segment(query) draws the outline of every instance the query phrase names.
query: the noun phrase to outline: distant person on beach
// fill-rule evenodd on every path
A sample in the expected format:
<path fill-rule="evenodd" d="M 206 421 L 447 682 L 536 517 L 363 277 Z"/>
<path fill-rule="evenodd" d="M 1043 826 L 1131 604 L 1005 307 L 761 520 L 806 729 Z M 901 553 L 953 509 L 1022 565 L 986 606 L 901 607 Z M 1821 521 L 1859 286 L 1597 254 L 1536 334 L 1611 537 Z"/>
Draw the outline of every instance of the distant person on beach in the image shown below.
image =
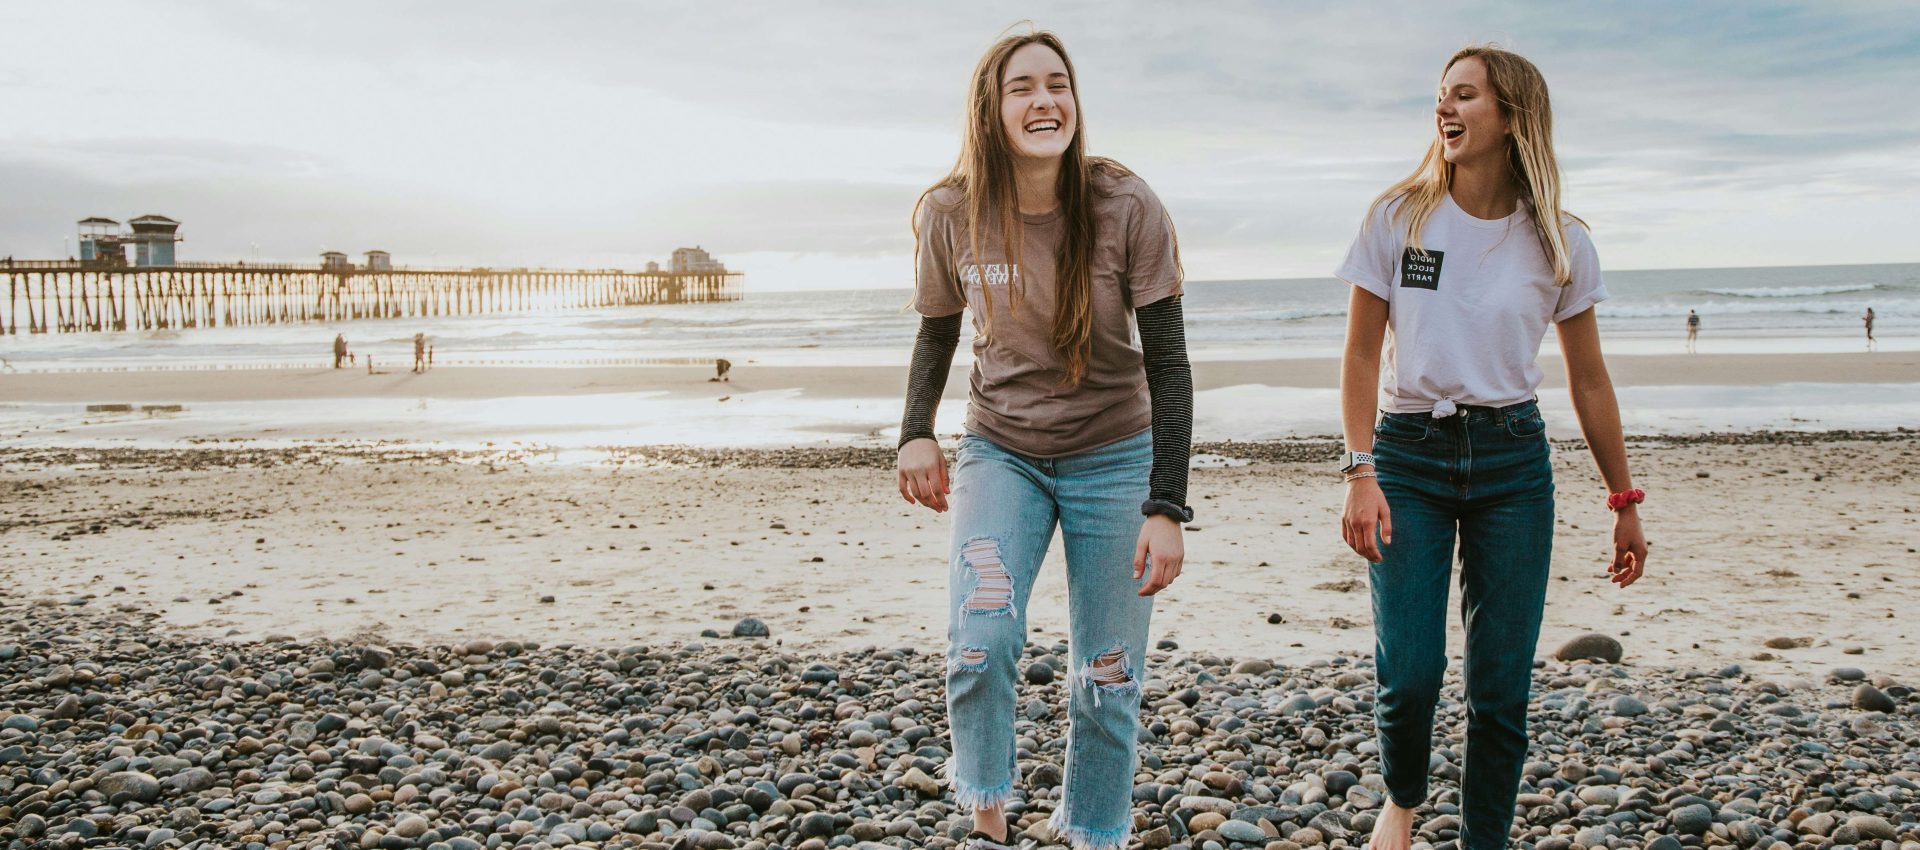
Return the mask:
<path fill-rule="evenodd" d="M 1686 322 L 1686 348 L 1689 353 L 1695 353 L 1697 337 L 1701 323 L 1700 318 L 1695 310 L 1690 309 Z"/>
<path fill-rule="evenodd" d="M 423 372 L 426 367 L 426 346 L 424 333 L 416 333 L 413 338 L 413 364 L 412 371 L 416 373 Z"/>
<path fill-rule="evenodd" d="M 1527 710 L 1555 530 L 1553 463 L 1535 393 L 1542 379 L 1537 352 L 1549 324 L 1556 325 L 1575 413 L 1604 482 L 1613 516 L 1610 580 L 1624 589 L 1646 568 L 1647 544 L 1636 508 L 1645 495 L 1632 484 L 1616 398 L 1602 355 L 1594 305 L 1607 297 L 1595 248 L 1584 223 L 1563 211 L 1546 82 L 1532 62 L 1495 45 L 1459 50 L 1446 63 L 1431 117 L 1434 135 L 1416 171 L 1377 197 L 1336 276 L 1352 284 L 1341 388 L 1346 496 L 1340 531 L 1349 546 L 1368 561 L 1376 635 L 1375 717 L 1381 770 L 1388 792 L 1367 844 L 1374 850 L 1409 850 L 1416 808 L 1427 802 L 1435 711 L 1447 661 L 1447 606 L 1457 544 L 1465 629 L 1466 756 L 1459 800 L 1461 850 L 1506 848 L 1528 745 Z M 1390 368 L 1380 369 L 1383 337 Z"/>
<path fill-rule="evenodd" d="M 427 368 L 432 369 L 434 362 L 434 346 L 430 343 L 427 348 Z"/>
<path fill-rule="evenodd" d="M 730 382 L 729 375 L 732 363 L 728 360 L 723 358 L 715 360 L 716 376 L 710 379 L 710 382 Z"/>
<path fill-rule="evenodd" d="M 957 804 L 973 814 L 968 849 L 991 850 L 1013 842 L 1004 809 L 1015 797 L 1016 693 L 1034 582 L 1057 526 L 1064 539 L 1071 624 L 1068 684 L 1070 724 L 1063 785 L 1049 826 L 1077 850 L 1122 848 L 1133 826 L 1132 793 L 1152 598 L 1181 573 L 1192 418 L 1192 380 L 1185 347 L 1181 304 L 1182 276 L 1172 222 L 1151 188 L 1119 163 L 1085 154 L 1074 71 L 1057 36 L 1035 31 L 998 40 L 975 68 L 961 153 L 951 173 L 921 195 L 913 217 L 916 242 L 915 310 L 922 315 L 909 371 L 898 458 L 898 488 L 906 502 L 952 511 L 947 697 L 953 752 L 947 766 Z M 951 479 L 934 431 L 935 414 L 959 340 L 963 311 L 973 315 L 971 402 Z"/>
<path fill-rule="evenodd" d="M 333 368 L 338 369 L 342 368 L 342 363 L 346 358 L 348 352 L 347 345 L 343 334 L 336 334 L 336 338 L 333 342 Z"/>
<path fill-rule="evenodd" d="M 1871 351 L 1875 346 L 1875 340 L 1873 334 L 1873 329 L 1875 318 L 1874 310 L 1870 307 L 1867 307 L 1863 316 L 1863 319 L 1868 347 Z"/>

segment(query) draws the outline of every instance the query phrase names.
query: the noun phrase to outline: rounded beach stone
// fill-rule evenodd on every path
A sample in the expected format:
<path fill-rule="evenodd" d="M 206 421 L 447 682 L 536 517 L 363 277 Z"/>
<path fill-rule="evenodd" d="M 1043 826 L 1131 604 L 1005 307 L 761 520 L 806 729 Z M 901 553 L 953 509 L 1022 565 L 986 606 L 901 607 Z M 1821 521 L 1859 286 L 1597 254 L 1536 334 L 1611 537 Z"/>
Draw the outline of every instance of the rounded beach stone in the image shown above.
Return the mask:
<path fill-rule="evenodd" d="M 1623 657 L 1623 647 L 1618 640 L 1610 636 L 1598 633 L 1587 633 L 1568 640 L 1559 647 L 1555 654 L 1556 659 L 1562 661 L 1575 661 L 1595 659 L 1615 664 L 1620 663 Z"/>

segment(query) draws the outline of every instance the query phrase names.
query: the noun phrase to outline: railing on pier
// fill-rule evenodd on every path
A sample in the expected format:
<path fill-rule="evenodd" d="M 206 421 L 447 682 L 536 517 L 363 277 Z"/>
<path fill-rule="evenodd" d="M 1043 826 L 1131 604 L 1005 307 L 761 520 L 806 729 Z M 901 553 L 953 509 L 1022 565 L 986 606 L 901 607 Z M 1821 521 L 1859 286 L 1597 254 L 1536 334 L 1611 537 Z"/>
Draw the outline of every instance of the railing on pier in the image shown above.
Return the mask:
<path fill-rule="evenodd" d="M 563 309 L 740 300 L 744 277 L 740 272 L 696 273 L 526 269 L 331 269 L 310 265 L 189 264 L 170 267 L 90 268 L 76 262 L 11 262 L 0 266 L 7 285 L 0 295 L 0 334 L 89 332 L 217 327 L 362 319 L 471 315 Z"/>

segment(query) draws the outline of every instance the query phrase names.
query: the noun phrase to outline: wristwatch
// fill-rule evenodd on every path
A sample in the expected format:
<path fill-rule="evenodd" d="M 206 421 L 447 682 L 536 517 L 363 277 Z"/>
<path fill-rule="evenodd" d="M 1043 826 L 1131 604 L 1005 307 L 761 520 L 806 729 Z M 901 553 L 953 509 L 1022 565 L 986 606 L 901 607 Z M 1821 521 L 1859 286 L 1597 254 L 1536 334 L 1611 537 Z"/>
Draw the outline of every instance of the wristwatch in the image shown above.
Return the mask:
<path fill-rule="evenodd" d="M 1345 451 L 1342 458 L 1340 472 L 1344 475 L 1352 472 L 1361 465 L 1375 465 L 1375 460 L 1371 453 L 1350 451 Z"/>

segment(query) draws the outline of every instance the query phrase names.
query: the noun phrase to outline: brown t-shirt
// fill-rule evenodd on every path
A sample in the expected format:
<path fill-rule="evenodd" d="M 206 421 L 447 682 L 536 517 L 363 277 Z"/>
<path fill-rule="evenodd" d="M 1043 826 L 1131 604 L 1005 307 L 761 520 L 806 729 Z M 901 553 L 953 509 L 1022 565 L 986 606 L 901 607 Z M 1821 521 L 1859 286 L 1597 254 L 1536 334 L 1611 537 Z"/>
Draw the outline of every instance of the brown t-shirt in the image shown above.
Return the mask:
<path fill-rule="evenodd" d="M 981 258 L 976 260 L 967 228 L 966 207 L 957 189 L 945 188 L 932 192 L 920 210 L 915 309 L 925 316 L 948 316 L 970 307 L 975 331 L 967 430 L 1008 449 L 1031 457 L 1052 458 L 1095 450 L 1146 430 L 1152 422 L 1141 349 L 1135 338 L 1132 310 L 1182 292 L 1172 225 L 1162 205 L 1144 181 L 1135 176 L 1118 177 L 1096 169 L 1092 195 L 1095 230 L 1091 292 L 1093 322 L 1091 352 L 1084 377 L 1077 386 L 1064 385 L 1064 361 L 1050 340 L 1056 308 L 1055 265 L 1065 234 L 1064 208 L 1042 215 L 1023 215 L 1022 261 L 1009 261 L 997 218 L 981 223 Z M 985 333 L 983 287 L 990 288 L 993 320 L 991 339 Z"/>

